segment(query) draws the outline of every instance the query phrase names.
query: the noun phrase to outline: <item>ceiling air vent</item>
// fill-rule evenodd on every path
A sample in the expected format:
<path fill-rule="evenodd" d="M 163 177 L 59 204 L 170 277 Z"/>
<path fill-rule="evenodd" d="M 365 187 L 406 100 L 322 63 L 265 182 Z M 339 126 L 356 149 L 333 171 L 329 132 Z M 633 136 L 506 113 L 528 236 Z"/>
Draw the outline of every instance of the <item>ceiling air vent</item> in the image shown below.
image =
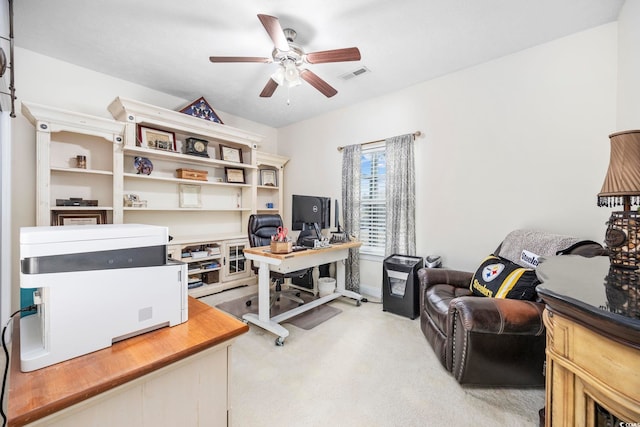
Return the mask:
<path fill-rule="evenodd" d="M 340 78 L 344 80 L 349 80 L 351 79 L 362 75 L 371 72 L 367 67 L 363 66 L 361 67 L 348 73 L 341 75 Z"/>

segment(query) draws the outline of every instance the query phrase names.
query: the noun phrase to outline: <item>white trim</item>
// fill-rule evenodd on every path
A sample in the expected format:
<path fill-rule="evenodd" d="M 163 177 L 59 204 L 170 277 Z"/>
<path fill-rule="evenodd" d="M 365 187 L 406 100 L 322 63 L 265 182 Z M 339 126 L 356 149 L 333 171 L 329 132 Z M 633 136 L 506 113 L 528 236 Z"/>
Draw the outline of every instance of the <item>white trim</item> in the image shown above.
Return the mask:
<path fill-rule="evenodd" d="M 371 252 L 363 252 L 361 249 L 359 256 L 361 260 L 371 261 L 383 263 L 385 257 L 383 255 L 370 253 Z"/>
<path fill-rule="evenodd" d="M 5 325 L 9 318 L 11 311 L 11 276 L 12 272 L 11 259 L 11 172 L 11 124 L 9 112 L 0 112 L 0 165 L 1 169 L 0 176 L 0 217 L 1 221 L 0 232 L 0 316 L 1 324 Z"/>
<path fill-rule="evenodd" d="M 359 287 L 359 293 L 364 296 L 367 296 L 372 297 L 376 299 L 382 299 L 382 290 L 381 285 L 375 286 L 376 285 L 365 284 L 361 283 Z"/>

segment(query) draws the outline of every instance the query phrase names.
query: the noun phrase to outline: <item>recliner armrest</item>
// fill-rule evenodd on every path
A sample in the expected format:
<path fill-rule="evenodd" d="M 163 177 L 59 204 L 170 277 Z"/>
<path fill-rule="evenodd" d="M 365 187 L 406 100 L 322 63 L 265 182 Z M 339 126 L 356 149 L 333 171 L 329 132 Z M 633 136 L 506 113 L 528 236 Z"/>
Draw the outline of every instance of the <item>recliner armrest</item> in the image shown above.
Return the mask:
<path fill-rule="evenodd" d="M 457 287 L 464 288 L 469 288 L 473 273 L 464 271 L 455 270 L 440 268 L 423 268 L 418 271 L 418 276 L 421 284 L 421 288 L 423 291 L 432 286 L 440 284 L 446 284 Z"/>
<path fill-rule="evenodd" d="M 470 296 L 456 297 L 450 301 L 447 322 L 448 333 L 445 360 L 445 366 L 461 384 L 468 384 L 510 386 L 544 386 L 544 377 L 542 373 L 545 356 L 545 334 L 541 316 L 544 308 L 543 304 L 527 301 Z"/>
<path fill-rule="evenodd" d="M 479 333 L 496 334 L 539 335 L 544 334 L 544 326 L 542 316 L 544 305 L 536 302 L 510 299 L 489 298 L 474 296 L 466 296 L 453 299 L 450 304 L 448 320 L 449 331 L 452 331 L 457 317 L 459 323 L 465 330 Z"/>

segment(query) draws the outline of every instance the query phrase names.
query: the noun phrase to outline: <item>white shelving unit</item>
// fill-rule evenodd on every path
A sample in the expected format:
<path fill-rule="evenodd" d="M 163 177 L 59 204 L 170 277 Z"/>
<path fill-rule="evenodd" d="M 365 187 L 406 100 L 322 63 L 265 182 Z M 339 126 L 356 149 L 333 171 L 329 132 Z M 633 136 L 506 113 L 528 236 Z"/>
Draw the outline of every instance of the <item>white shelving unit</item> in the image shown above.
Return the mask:
<path fill-rule="evenodd" d="M 124 143 L 122 147 L 122 171 L 116 171 L 115 184 L 123 195 L 132 193 L 145 202 L 147 207 L 123 208 L 123 222 L 140 222 L 169 225 L 172 236 L 179 239 L 196 234 L 197 230 L 204 235 L 240 234 L 245 232 L 245 225 L 255 206 L 258 169 L 256 165 L 256 148 L 262 137 L 256 134 L 136 101 L 117 97 L 108 107 L 114 118 L 125 123 Z M 175 135 L 175 151 L 146 148 L 139 139 L 139 127 L 169 132 Z M 208 157 L 183 154 L 183 144 L 187 138 L 195 138 L 208 141 Z M 202 181 L 178 178 L 176 171 L 180 168 L 207 172 L 207 181 Z M 153 164 L 153 170 L 150 175 L 139 175 L 133 163 L 136 157 L 148 158 Z M 219 159 L 222 146 L 239 150 L 242 162 L 233 162 Z M 225 182 L 227 169 L 241 170 L 244 177 L 244 183 Z M 186 191 L 184 186 L 189 186 L 190 203 L 181 203 L 181 191 Z"/>
<path fill-rule="evenodd" d="M 218 235 L 210 239 L 202 238 L 190 238 L 179 241 L 172 241 L 169 247 L 169 257 L 189 264 L 188 270 L 190 285 L 189 294 L 195 297 L 205 296 L 248 283 L 248 279 L 252 284 L 255 279 L 251 277 L 250 264 L 245 260 L 243 250 L 249 245 L 245 235 L 228 235 L 224 236 Z"/>
<path fill-rule="evenodd" d="M 36 225 L 51 225 L 54 217 L 60 213 L 76 211 L 102 211 L 107 215 L 107 222 L 118 222 L 119 213 L 114 210 L 119 195 L 114 185 L 114 172 L 120 168 L 121 158 L 117 153 L 123 141 L 124 124 L 116 121 L 30 103 L 22 102 L 22 113 L 34 126 L 36 130 L 37 175 L 36 190 Z M 79 198 L 86 200 L 98 200 L 98 206 L 85 207 L 75 206 L 56 206 L 56 200 Z M 76 159 L 78 155 L 86 156 L 86 168 L 77 168 Z"/>
<path fill-rule="evenodd" d="M 37 157 L 37 225 L 52 225 L 53 215 L 61 212 L 103 212 L 108 223 L 139 223 L 166 226 L 173 239 L 169 246 L 170 256 L 190 264 L 190 275 L 209 281 L 189 292 L 194 296 L 202 296 L 240 285 L 256 282 L 242 253 L 247 244 L 246 225 L 250 214 L 257 212 L 258 200 L 275 199 L 273 212 L 282 207 L 282 195 L 279 187 L 260 186 L 259 170 L 266 164 L 278 169 L 278 183 L 282 183 L 282 166 L 287 163 L 257 152 L 257 144 L 263 139 L 260 135 L 135 101 L 117 97 L 108 107 L 115 120 L 101 118 L 45 106 L 23 102 L 22 112 L 36 128 Z M 174 134 L 175 150 L 156 149 L 142 146 L 137 135 L 140 126 Z M 183 142 L 189 137 L 208 141 L 208 158 L 183 153 Z M 220 248 L 220 254 L 200 259 L 182 256 L 184 249 L 197 246 Z M 71 199 L 98 200 L 98 206 L 78 207 L 56 206 L 56 199 Z M 207 172 L 206 181 L 178 178 L 177 169 L 189 169 Z M 153 169 L 149 175 L 139 173 L 134 163 L 137 156 L 152 162 Z M 219 159 L 222 147 L 240 152 L 240 162 Z M 244 182 L 227 182 L 229 168 L 244 177 Z M 77 155 L 85 155 L 87 163 L 86 169 L 77 168 L 75 161 Z M 132 206 L 125 205 L 125 195 L 128 201 L 131 194 L 139 202 Z M 202 268 L 204 261 L 211 261 L 210 266 Z"/>
<path fill-rule="evenodd" d="M 284 168 L 289 158 L 273 154 L 261 152 L 256 152 L 257 166 L 259 170 L 258 183 L 257 181 L 256 213 L 270 213 L 283 215 L 283 194 L 282 187 L 284 180 Z M 261 176 L 263 170 L 274 171 L 276 176 L 276 180 L 275 185 L 262 185 Z M 274 204 L 272 208 L 267 207 L 268 203 Z"/>

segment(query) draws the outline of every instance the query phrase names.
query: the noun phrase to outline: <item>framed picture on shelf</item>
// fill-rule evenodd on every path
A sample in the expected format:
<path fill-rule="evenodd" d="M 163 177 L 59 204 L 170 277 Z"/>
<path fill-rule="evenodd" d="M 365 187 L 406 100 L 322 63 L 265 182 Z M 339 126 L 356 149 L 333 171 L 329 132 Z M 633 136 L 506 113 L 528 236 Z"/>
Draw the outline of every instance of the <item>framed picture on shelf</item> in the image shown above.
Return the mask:
<path fill-rule="evenodd" d="M 170 151 L 176 151 L 175 134 L 172 132 L 151 128 L 139 125 L 138 128 L 139 137 L 142 147 L 150 148 L 159 150 Z"/>
<path fill-rule="evenodd" d="M 201 208 L 201 185 L 180 184 L 180 193 L 179 204 L 180 208 Z"/>
<path fill-rule="evenodd" d="M 105 210 L 54 210 L 52 213 L 51 224 L 55 226 L 80 225 L 88 225 L 107 224 L 107 214 Z"/>
<path fill-rule="evenodd" d="M 245 182 L 244 169 L 234 168 L 225 168 L 225 170 L 226 182 L 231 183 L 240 183 L 244 184 Z"/>
<path fill-rule="evenodd" d="M 241 149 L 227 146 L 223 145 L 220 145 L 220 156 L 221 160 L 239 163 L 242 163 L 242 153 Z"/>
<path fill-rule="evenodd" d="M 273 169 L 261 169 L 260 172 L 260 184 L 264 186 L 268 186 L 277 187 L 277 171 Z"/>

